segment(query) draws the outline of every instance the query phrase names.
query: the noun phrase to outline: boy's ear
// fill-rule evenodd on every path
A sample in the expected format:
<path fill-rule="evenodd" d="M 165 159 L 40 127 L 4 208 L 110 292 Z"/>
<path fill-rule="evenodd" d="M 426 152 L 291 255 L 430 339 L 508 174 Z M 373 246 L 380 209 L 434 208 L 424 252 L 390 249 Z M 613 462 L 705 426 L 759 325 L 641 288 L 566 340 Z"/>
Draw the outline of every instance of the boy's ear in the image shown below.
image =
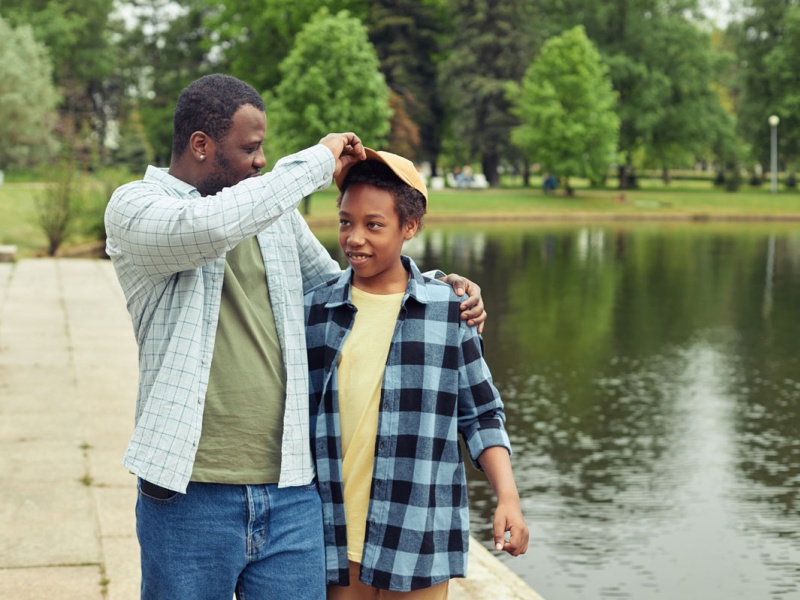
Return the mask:
<path fill-rule="evenodd" d="M 419 219 L 409 219 L 402 227 L 404 240 L 409 240 L 413 238 L 416 234 L 418 230 L 419 223 Z"/>

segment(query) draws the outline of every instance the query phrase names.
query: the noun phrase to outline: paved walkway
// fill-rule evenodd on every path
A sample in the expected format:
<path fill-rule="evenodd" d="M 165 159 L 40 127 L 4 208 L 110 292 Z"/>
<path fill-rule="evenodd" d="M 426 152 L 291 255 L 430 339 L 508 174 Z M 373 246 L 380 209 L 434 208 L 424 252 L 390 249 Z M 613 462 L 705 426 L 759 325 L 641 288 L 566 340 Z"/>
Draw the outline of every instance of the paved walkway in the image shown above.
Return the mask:
<path fill-rule="evenodd" d="M 138 547 L 134 528 L 135 478 L 119 464 L 133 426 L 136 382 L 136 349 L 126 305 L 109 261 L 86 259 L 30 259 L 0 265 L 0 597 L 5 600 L 136 600 L 138 596 Z M 472 543 L 469 578 L 452 582 L 450 600 L 542 600 L 479 543 Z"/>

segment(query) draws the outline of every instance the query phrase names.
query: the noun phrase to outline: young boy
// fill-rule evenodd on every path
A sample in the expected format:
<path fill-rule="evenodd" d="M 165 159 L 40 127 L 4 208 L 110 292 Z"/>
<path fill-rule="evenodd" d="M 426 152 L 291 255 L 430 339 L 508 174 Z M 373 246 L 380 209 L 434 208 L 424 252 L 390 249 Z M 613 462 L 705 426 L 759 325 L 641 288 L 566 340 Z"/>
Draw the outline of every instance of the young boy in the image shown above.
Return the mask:
<path fill-rule="evenodd" d="M 366 149 L 367 159 L 338 176 L 340 220 L 339 242 L 351 266 L 342 275 L 306 294 L 306 332 L 310 375 L 311 433 L 323 510 L 329 600 L 373 598 L 446 599 L 448 579 L 465 576 L 468 545 L 467 488 L 458 436 L 460 432 L 475 466 L 485 471 L 498 499 L 494 520 L 494 547 L 516 556 L 527 551 L 528 534 L 512 472 L 502 403 L 482 354 L 481 341 L 476 331 L 459 318 L 460 299 L 449 286 L 423 276 L 411 259 L 401 255 L 403 243 L 417 233 L 427 206 L 427 188 L 411 162 L 394 154 Z"/>

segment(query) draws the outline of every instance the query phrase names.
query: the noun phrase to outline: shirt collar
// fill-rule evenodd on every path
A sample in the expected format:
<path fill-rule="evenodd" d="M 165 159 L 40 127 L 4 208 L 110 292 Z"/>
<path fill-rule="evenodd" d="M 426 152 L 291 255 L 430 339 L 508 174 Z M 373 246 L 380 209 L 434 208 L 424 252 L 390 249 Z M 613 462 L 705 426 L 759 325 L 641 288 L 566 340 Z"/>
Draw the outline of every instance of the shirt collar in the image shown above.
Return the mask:
<path fill-rule="evenodd" d="M 405 269 L 410 273 L 406 292 L 403 299 L 402 304 L 410 297 L 423 304 L 428 303 L 429 299 L 425 279 L 412 259 L 406 256 L 401 256 L 401 261 Z M 333 284 L 330 295 L 330 299 L 325 306 L 327 308 L 334 308 L 346 304 L 351 304 L 351 283 L 353 272 L 352 267 L 348 267 L 340 276 L 337 281 Z"/>
<path fill-rule="evenodd" d="M 200 193 L 195 187 L 182 180 L 175 177 L 170 174 L 167 168 L 161 168 L 150 165 L 146 170 L 144 181 L 150 181 L 157 182 L 178 192 L 183 196 L 199 197 Z"/>

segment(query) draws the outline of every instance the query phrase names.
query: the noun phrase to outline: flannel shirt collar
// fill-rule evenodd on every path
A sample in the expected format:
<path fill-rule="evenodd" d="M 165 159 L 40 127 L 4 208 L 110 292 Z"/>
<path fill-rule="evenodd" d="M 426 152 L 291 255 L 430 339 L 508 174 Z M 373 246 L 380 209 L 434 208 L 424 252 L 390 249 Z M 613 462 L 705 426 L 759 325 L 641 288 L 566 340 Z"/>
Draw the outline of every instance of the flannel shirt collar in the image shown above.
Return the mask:
<path fill-rule="evenodd" d="M 408 298 L 413 298 L 422 304 L 426 304 L 430 301 L 424 277 L 412 259 L 406 256 L 401 256 L 401 261 L 404 267 L 410 274 L 406 292 L 401 303 L 404 306 Z M 326 310 L 339 307 L 343 305 L 352 305 L 351 296 L 352 278 L 353 272 L 352 267 L 348 267 L 341 275 L 331 289 L 330 295 L 330 299 L 325 305 Z"/>
<path fill-rule="evenodd" d="M 196 188 L 190 184 L 170 174 L 168 168 L 161 168 L 149 165 L 146 170 L 144 181 L 157 181 L 168 187 L 177 191 L 184 196 L 197 197 L 201 196 Z"/>

